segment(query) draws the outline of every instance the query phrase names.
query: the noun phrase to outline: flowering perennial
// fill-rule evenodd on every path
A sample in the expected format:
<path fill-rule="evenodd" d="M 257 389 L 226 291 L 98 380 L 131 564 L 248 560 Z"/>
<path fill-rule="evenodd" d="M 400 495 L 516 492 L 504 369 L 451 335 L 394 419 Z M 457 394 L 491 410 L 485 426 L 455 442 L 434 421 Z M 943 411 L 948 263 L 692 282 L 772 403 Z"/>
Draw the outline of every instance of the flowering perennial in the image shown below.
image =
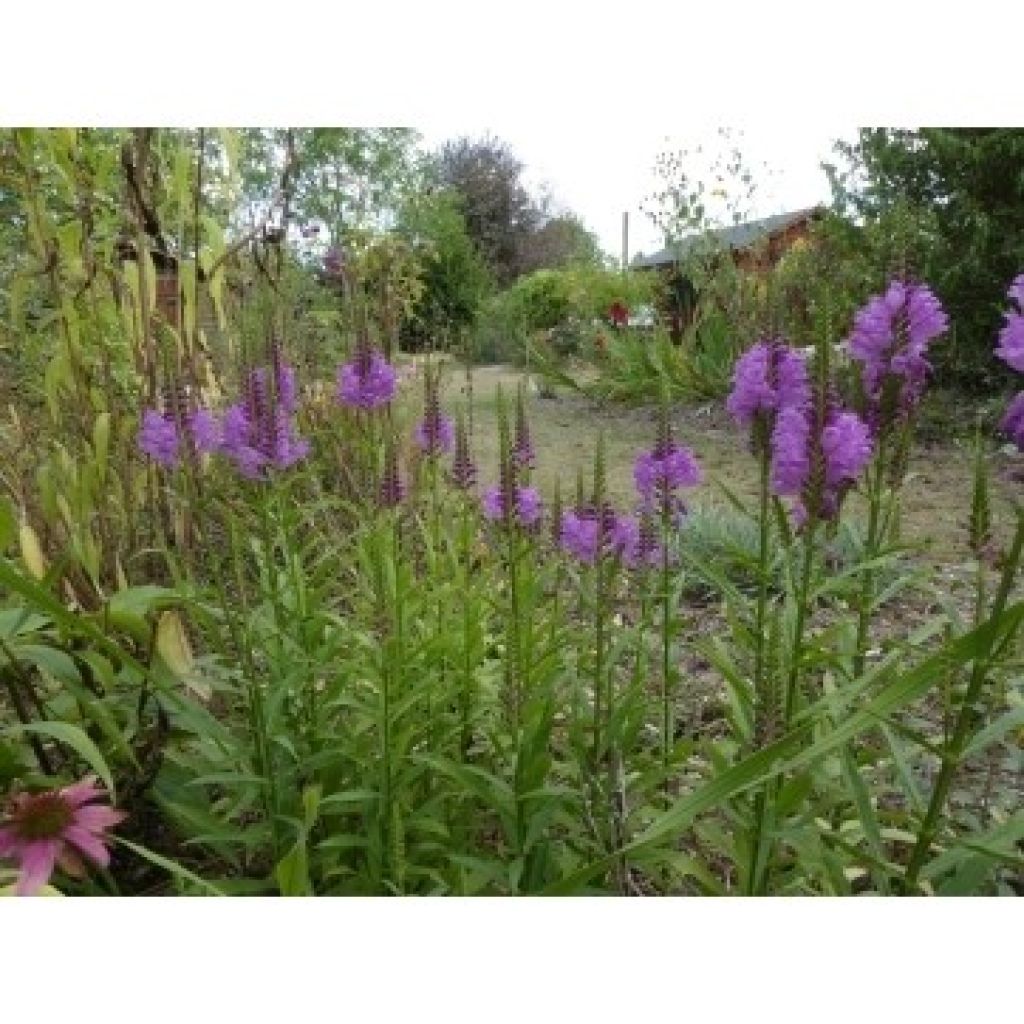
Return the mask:
<path fill-rule="evenodd" d="M 351 408 L 374 409 L 387 405 L 394 398 L 397 388 L 397 375 L 395 369 L 379 350 L 371 348 L 368 337 L 362 336 L 357 346 L 353 360 L 342 365 L 338 371 L 337 394 L 338 401 Z"/>
<path fill-rule="evenodd" d="M 106 796 L 91 777 L 70 786 L 37 794 L 19 794 L 11 799 L 6 820 L 0 823 L 0 857 L 14 859 L 20 863 L 20 873 L 16 888 L 17 895 L 33 895 L 46 885 L 57 865 L 70 875 L 80 877 L 86 872 L 82 857 L 100 867 L 109 865 L 106 830 L 124 820 L 126 814 L 98 802 Z"/>
<path fill-rule="evenodd" d="M 867 424 L 855 413 L 839 409 L 830 401 L 822 429 L 814 430 L 810 411 L 793 407 L 783 409 L 779 415 L 771 438 L 772 456 L 772 487 L 776 494 L 799 499 L 795 510 L 798 521 L 806 517 L 806 508 L 815 508 L 822 519 L 831 519 L 837 514 L 842 496 L 864 469 L 872 455 L 871 435 Z"/>
<path fill-rule="evenodd" d="M 996 355 L 1014 370 L 1024 373 L 1024 273 L 1016 277 L 1008 290 L 1008 296 L 1016 303 L 1017 309 L 1005 313 L 1005 323 L 999 334 Z"/>
<path fill-rule="evenodd" d="M 180 440 L 174 418 L 153 409 L 147 409 L 143 415 L 142 425 L 137 437 L 138 448 L 155 462 L 168 468 L 173 468 L 177 466 L 179 459 Z"/>
<path fill-rule="evenodd" d="M 740 425 L 750 427 L 758 415 L 771 417 L 788 407 L 804 408 L 810 403 L 810 393 L 806 365 L 803 355 L 785 344 L 778 338 L 757 343 L 738 360 L 735 367 L 733 388 L 727 400 L 727 409 Z"/>
<path fill-rule="evenodd" d="M 498 486 L 489 488 L 484 493 L 482 503 L 483 513 L 490 521 L 509 523 L 516 522 L 523 527 L 532 527 L 538 524 L 542 515 L 542 505 L 539 493 L 534 487 L 518 486 L 510 489 Z"/>
<path fill-rule="evenodd" d="M 871 406 L 871 418 L 876 429 L 888 418 L 908 414 L 920 402 L 931 366 L 925 357 L 930 344 L 947 330 L 949 321 L 939 301 L 926 285 L 898 280 L 891 281 L 885 293 L 871 298 L 855 317 L 854 328 L 846 343 L 850 356 L 862 365 L 862 383 L 865 395 Z M 886 384 L 891 381 L 896 385 L 894 409 L 882 409 Z"/>

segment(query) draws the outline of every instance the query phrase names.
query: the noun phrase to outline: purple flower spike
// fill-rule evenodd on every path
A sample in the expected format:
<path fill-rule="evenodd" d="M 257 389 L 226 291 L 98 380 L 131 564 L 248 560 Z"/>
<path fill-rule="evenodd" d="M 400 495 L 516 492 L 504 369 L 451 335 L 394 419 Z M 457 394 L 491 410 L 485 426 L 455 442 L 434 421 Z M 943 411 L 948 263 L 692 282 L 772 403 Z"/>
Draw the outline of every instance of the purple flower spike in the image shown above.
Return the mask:
<path fill-rule="evenodd" d="M 395 396 L 397 385 L 397 375 L 394 368 L 378 350 L 357 351 L 356 359 L 339 367 L 337 397 L 341 403 L 353 408 L 374 409 L 387 405 Z"/>
<path fill-rule="evenodd" d="M 1018 305 L 1018 310 L 1011 310 L 1005 314 L 1005 323 L 998 337 L 998 346 L 994 354 L 1017 372 L 1024 372 L 1024 274 L 1020 274 L 1014 281 L 1008 290 L 1008 296 Z"/>
<path fill-rule="evenodd" d="M 223 441 L 222 426 L 210 411 L 200 408 L 188 416 L 188 428 L 195 450 L 200 453 L 212 453 L 217 451 L 221 448 Z"/>
<path fill-rule="evenodd" d="M 696 486 L 702 479 L 702 472 L 691 449 L 670 444 L 667 448 L 657 448 L 640 454 L 634 463 L 634 480 L 638 492 L 645 502 L 651 502 L 657 494 L 665 496 L 680 488 Z"/>
<path fill-rule="evenodd" d="M 246 376 L 243 401 L 232 405 L 226 410 L 220 428 L 219 450 L 231 459 L 242 476 L 253 480 L 264 479 L 269 468 L 286 469 L 306 458 L 310 449 L 309 442 L 297 435 L 293 416 L 296 402 L 294 372 L 275 358 L 274 389 L 270 387 L 270 373 L 266 367 L 255 368 Z"/>
<path fill-rule="evenodd" d="M 452 451 L 455 441 L 455 435 L 454 424 L 450 417 L 439 415 L 435 419 L 425 418 L 415 427 L 414 438 L 419 448 L 425 455 L 434 456 Z"/>
<path fill-rule="evenodd" d="M 925 357 L 929 344 L 948 330 L 948 318 L 937 298 L 926 285 L 893 280 L 883 295 L 873 297 L 856 315 L 853 331 L 846 342 L 851 357 L 862 364 L 862 381 L 866 397 L 877 407 L 887 380 L 892 377 L 900 381 L 899 399 L 901 412 L 906 414 L 920 401 L 931 366 Z"/>
<path fill-rule="evenodd" d="M 452 483 L 460 490 L 467 491 L 475 487 L 477 476 L 477 470 L 470 451 L 468 435 L 466 431 L 464 422 L 460 419 L 455 430 L 455 452 L 450 475 Z"/>
<path fill-rule="evenodd" d="M 825 483 L 827 488 L 834 489 L 855 481 L 870 460 L 872 453 L 871 439 L 868 427 L 860 417 L 851 412 L 842 412 L 837 414 L 822 432 L 821 444 L 825 467 Z"/>
<path fill-rule="evenodd" d="M 1001 422 L 1000 427 L 1004 434 L 1011 439 L 1020 451 L 1024 452 L 1024 391 L 1017 394 L 1010 404 Z"/>
<path fill-rule="evenodd" d="M 777 340 L 758 342 L 737 361 L 734 372 L 734 385 L 727 401 L 727 409 L 741 426 L 750 426 L 758 414 L 773 414 L 788 406 L 802 407 L 809 404 L 810 395 L 806 365 L 803 355 Z"/>
<path fill-rule="evenodd" d="M 597 560 L 601 524 L 595 516 L 582 515 L 575 511 L 570 510 L 563 513 L 560 534 L 560 544 L 565 551 L 582 562 L 590 564 Z"/>
<path fill-rule="evenodd" d="M 506 499 L 508 499 L 509 521 L 514 521 L 525 527 L 531 527 L 538 524 L 542 516 L 542 505 L 539 493 L 534 487 L 518 487 L 508 495 L 504 494 L 501 487 L 493 487 L 486 490 L 482 499 L 482 507 L 485 517 L 494 522 L 504 522 L 506 518 Z"/>
<path fill-rule="evenodd" d="M 810 470 L 810 425 L 807 412 L 791 406 L 778 415 L 771 440 L 772 450 L 772 486 L 777 495 L 797 495 L 804 489 Z"/>
<path fill-rule="evenodd" d="M 180 441 L 174 419 L 150 408 L 145 411 L 141 428 L 137 437 L 137 444 L 140 450 L 156 462 L 168 468 L 174 468 L 178 465 Z"/>

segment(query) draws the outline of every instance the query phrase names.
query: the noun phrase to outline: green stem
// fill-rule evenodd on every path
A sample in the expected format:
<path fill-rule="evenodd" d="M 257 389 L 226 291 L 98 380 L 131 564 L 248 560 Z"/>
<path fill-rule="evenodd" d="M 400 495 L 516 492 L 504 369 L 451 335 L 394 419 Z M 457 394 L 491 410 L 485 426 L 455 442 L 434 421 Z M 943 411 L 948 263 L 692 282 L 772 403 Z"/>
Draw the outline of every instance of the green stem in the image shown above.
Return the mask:
<path fill-rule="evenodd" d="M 864 572 L 858 600 L 858 618 L 854 660 L 854 679 L 863 673 L 866 653 L 869 642 L 869 635 L 874 589 L 874 573 L 870 568 Z M 880 446 L 875 463 L 875 471 L 869 494 L 869 518 L 865 549 L 866 560 L 870 562 L 876 557 L 879 544 L 884 532 L 879 530 L 885 467 L 884 452 Z M 888 516 L 884 523 L 888 526 Z"/>
<path fill-rule="evenodd" d="M 669 787 L 669 769 L 673 735 L 673 721 L 671 695 L 671 611 L 670 568 L 668 542 L 671 510 L 667 499 L 662 502 L 661 596 L 661 643 L 662 763 L 664 774 L 663 784 L 667 794 Z"/>
<path fill-rule="evenodd" d="M 765 624 L 768 600 L 770 524 L 769 516 L 771 451 L 766 428 L 760 439 L 759 542 L 759 582 L 755 621 L 754 712 L 754 746 L 759 746 L 764 739 L 764 729 L 768 718 L 775 712 L 769 705 L 765 676 Z M 761 787 L 756 794 L 753 808 L 755 824 L 752 835 L 751 862 L 746 882 L 746 895 L 755 895 L 758 870 L 763 852 L 763 839 L 766 829 L 767 803 L 767 790 Z"/>

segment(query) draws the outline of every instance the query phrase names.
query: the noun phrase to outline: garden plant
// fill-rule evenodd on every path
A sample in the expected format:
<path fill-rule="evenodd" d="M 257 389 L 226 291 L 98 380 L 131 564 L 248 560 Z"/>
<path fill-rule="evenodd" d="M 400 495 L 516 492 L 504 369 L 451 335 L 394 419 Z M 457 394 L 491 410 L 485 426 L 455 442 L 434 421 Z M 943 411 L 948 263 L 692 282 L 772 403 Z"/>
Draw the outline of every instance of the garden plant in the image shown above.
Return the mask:
<path fill-rule="evenodd" d="M 579 425 L 593 446 L 592 470 L 542 489 L 528 390 L 498 390 L 493 408 L 476 407 L 471 372 L 434 350 L 410 362 L 398 342 L 424 295 L 414 247 L 374 237 L 299 259 L 288 240 L 293 216 L 288 163 L 263 220 L 246 232 L 224 230 L 239 182 L 232 134 L 154 137 L 142 129 L 118 135 L 20 130 L 5 137 L 5 186 L 24 234 L 24 254 L 5 280 L 5 417 L 0 433 L 0 886 L 6 893 L 235 895 L 942 895 L 1018 893 L 1024 873 L 1021 791 L 1024 508 L 999 513 L 990 498 L 992 435 L 976 431 L 972 503 L 961 510 L 963 558 L 973 573 L 969 602 L 954 601 L 903 529 L 901 509 L 932 362 L 953 326 L 930 285 L 898 267 L 851 317 L 820 287 L 797 344 L 772 303 L 728 333 L 737 357 L 712 370 L 757 485 L 752 502 L 719 485 L 680 428 L 667 390 L 632 461 L 634 492 L 629 502 L 609 490 L 606 438 Z M 1014 279 L 992 359 L 1024 373 L 1024 274 Z M 1004 414 L 1005 438 L 1024 451 L 1024 391 Z M 497 431 L 496 465 L 476 459 L 483 431 Z M 696 666 L 716 681 L 711 701 L 697 701 Z M 175 305 L 165 302 L 170 252 Z"/>

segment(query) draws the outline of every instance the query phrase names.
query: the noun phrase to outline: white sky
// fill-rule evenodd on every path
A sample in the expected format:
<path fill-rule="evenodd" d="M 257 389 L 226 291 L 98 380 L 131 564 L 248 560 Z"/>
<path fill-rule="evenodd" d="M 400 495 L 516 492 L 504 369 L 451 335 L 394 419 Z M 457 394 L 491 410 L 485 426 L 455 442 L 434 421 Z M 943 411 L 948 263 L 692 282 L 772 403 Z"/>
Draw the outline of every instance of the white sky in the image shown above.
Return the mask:
<path fill-rule="evenodd" d="M 653 222 L 641 211 L 641 205 L 659 185 L 654 172 L 656 158 L 661 151 L 704 149 L 704 156 L 691 162 L 694 172 L 707 169 L 715 154 L 725 152 L 715 127 L 700 126 L 689 129 L 657 129 L 644 124 L 612 130 L 554 124 L 480 127 L 454 123 L 419 127 L 425 148 L 435 148 L 449 138 L 465 135 L 479 137 L 489 133 L 506 142 L 526 167 L 525 181 L 533 190 L 547 184 L 556 203 L 579 215 L 610 255 L 621 255 L 622 212 L 629 211 L 629 255 L 657 251 L 664 243 Z M 732 135 L 757 186 L 750 213 L 754 218 L 802 208 L 830 198 L 828 183 L 819 163 L 832 157 L 833 139 L 854 137 L 856 128 L 838 125 L 834 128 L 781 123 L 733 128 Z"/>

